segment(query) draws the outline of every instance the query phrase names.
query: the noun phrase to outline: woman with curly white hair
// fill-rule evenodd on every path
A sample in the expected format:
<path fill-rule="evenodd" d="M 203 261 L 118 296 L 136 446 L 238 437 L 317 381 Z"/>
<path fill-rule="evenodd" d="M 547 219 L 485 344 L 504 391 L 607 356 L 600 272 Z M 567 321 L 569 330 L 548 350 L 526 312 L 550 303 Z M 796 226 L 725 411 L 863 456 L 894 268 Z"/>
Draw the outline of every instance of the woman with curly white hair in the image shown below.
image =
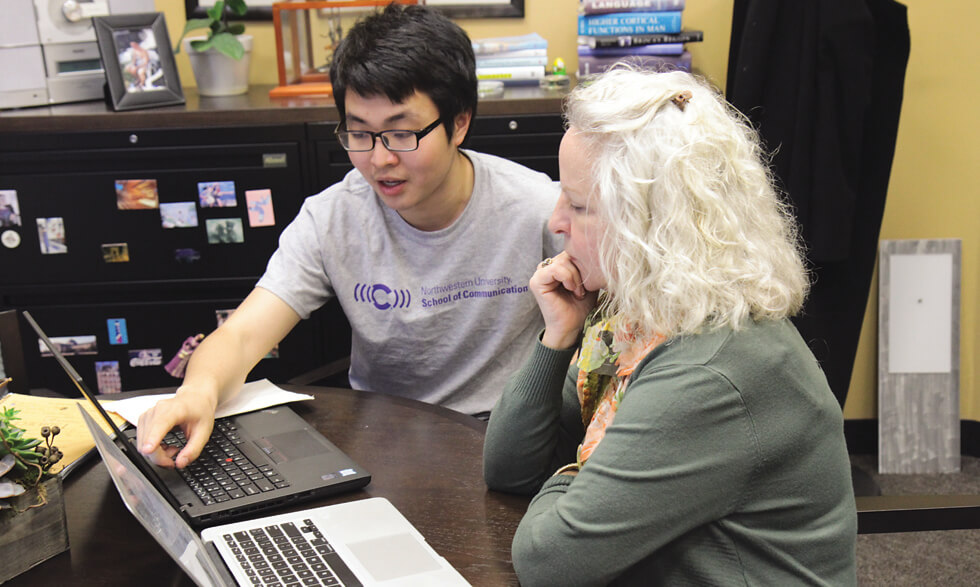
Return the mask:
<path fill-rule="evenodd" d="M 820 368 L 789 319 L 800 310 L 809 285 L 795 224 L 777 193 L 756 133 L 714 90 L 685 72 L 655 73 L 620 67 L 573 91 L 565 104 L 568 127 L 559 151 L 562 192 L 549 227 L 565 237 L 565 251 L 541 264 L 529 283 L 545 319 L 545 328 L 531 357 L 509 383 L 490 418 L 484 453 L 485 478 L 490 489 L 535 495 L 513 541 L 513 562 L 522 585 L 676 584 L 737 585 L 855 585 L 856 514 L 840 408 Z"/>

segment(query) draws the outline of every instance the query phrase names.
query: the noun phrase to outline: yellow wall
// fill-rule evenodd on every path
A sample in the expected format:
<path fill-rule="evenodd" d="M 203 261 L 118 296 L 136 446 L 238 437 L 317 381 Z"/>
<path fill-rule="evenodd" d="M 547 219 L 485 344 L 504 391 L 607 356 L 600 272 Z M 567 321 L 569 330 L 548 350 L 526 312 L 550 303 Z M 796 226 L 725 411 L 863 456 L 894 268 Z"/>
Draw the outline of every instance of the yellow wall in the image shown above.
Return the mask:
<path fill-rule="evenodd" d="M 970 0 L 906 0 L 912 37 L 912 51 L 907 72 L 903 110 L 881 239 L 962 238 L 962 260 L 960 384 L 962 417 L 980 421 L 980 394 L 976 382 L 977 354 L 980 335 L 976 327 L 980 270 L 980 200 L 975 193 L 980 182 L 980 109 L 974 105 L 980 93 L 980 45 L 975 38 L 974 23 L 980 22 L 980 4 Z M 578 0 L 525 0 L 525 19 L 470 19 L 458 21 L 472 38 L 539 33 L 549 40 L 549 57 L 562 57 L 570 69 L 578 67 L 575 55 L 575 14 Z M 733 0 L 688 0 L 684 17 L 685 27 L 705 31 L 705 42 L 689 45 L 696 69 L 722 89 L 725 84 Z M 854 419 L 877 417 L 876 365 L 877 311 L 877 281 L 873 283 L 844 416 Z M 251 75 L 253 84 L 276 83 L 275 42 L 270 23 L 248 23 L 248 31 L 257 37 Z M 157 9 L 165 12 L 170 33 L 175 43 L 185 23 L 183 0 L 156 0 Z M 178 55 L 178 65 L 184 86 L 195 85 L 186 57 Z"/>
<path fill-rule="evenodd" d="M 980 181 L 980 111 L 975 104 L 980 91 L 980 72 L 976 65 L 980 52 L 973 23 L 980 21 L 980 5 L 972 0 L 904 0 L 908 7 L 912 47 L 906 78 L 904 99 L 895 157 L 881 235 L 882 239 L 962 238 L 960 369 L 961 417 L 980 421 L 980 391 L 977 387 L 977 356 L 980 333 L 977 328 L 978 280 L 980 273 L 980 199 L 977 192 Z M 876 373 L 877 280 L 869 301 L 845 413 L 847 418 L 871 418 L 877 415 Z"/>
<path fill-rule="evenodd" d="M 576 45 L 576 12 L 579 0 L 525 0 L 525 17 L 521 19 L 461 19 L 456 21 L 474 38 L 515 35 L 538 32 L 548 40 L 550 58 L 562 57 L 570 70 L 577 68 Z M 720 87 L 724 86 L 730 30 L 732 0 L 688 0 L 688 7 L 685 12 L 685 27 L 704 30 L 706 42 L 690 45 L 696 67 Z M 252 84 L 276 84 L 278 77 L 275 55 L 275 38 L 271 22 L 246 22 L 247 32 L 255 37 L 255 48 L 253 52 L 250 79 Z M 186 23 L 184 0 L 156 0 L 157 10 L 164 12 L 171 40 L 175 45 Z M 176 55 L 181 84 L 188 87 L 196 85 L 187 58 L 183 53 Z"/>

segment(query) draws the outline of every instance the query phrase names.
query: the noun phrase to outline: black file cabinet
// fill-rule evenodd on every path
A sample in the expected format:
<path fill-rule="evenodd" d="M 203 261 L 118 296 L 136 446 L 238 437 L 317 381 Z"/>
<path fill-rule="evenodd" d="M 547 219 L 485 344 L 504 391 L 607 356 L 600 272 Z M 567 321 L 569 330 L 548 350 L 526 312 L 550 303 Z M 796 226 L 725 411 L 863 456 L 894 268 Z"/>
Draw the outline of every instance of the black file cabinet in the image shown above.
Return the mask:
<path fill-rule="evenodd" d="M 558 147 L 564 132 L 562 118 L 558 113 L 551 114 L 481 115 L 475 118 L 463 147 L 503 157 L 548 174 L 553 180 L 558 180 Z M 309 129 L 314 175 L 314 192 L 319 192 L 343 178 L 353 168 L 346 153 L 332 134 L 337 122 L 311 123 Z"/>
<path fill-rule="evenodd" d="M 468 138 L 464 146 L 477 151 L 493 154 L 506 158 L 547 174 L 554 180 L 559 180 L 558 157 L 558 149 L 564 132 L 562 116 L 557 114 L 500 115 L 478 116 L 474 121 Z"/>
<path fill-rule="evenodd" d="M 310 187 L 304 124 L 291 125 L 16 134 L 3 134 L 0 149 L 0 189 L 16 192 L 22 225 L 2 228 L 19 234 L 20 245 L 0 248 L 0 304 L 30 312 L 51 337 L 76 337 L 84 353 L 69 358 L 92 389 L 100 389 L 97 367 L 103 367 L 101 383 L 111 389 L 112 379 L 102 363 L 117 362 L 119 388 L 126 390 L 173 385 L 178 382 L 163 369 L 187 337 L 215 329 L 218 311 L 233 309 L 248 294 L 277 245 L 279 233 L 297 212 Z M 281 343 L 278 357 L 261 360 L 252 375 L 280 381 L 316 366 L 322 349 L 308 320 Z M 120 209 L 115 183 L 124 180 L 152 180 L 160 204 L 182 202 L 197 214 L 196 226 L 164 228 L 162 208 Z M 43 357 L 31 331 L 22 323 L 30 386 L 75 395 L 70 382 L 51 358 Z M 251 227 L 245 191 L 270 190 L 275 224 Z M 198 182 L 234 182 L 234 206 L 202 207 L 199 197 Z M 38 218 L 46 224 L 56 218 L 64 239 L 38 226 Z M 219 235 L 209 228 L 228 224 L 234 227 Z M 94 334 L 96 346 L 86 344 Z"/>

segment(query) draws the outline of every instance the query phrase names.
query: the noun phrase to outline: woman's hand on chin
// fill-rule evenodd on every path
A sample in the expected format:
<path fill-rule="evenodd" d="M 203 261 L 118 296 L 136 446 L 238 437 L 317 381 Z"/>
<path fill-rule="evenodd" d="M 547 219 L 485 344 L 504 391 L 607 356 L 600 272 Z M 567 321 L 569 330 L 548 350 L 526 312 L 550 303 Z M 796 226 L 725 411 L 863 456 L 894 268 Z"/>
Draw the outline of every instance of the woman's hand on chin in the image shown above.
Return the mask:
<path fill-rule="evenodd" d="M 580 337 L 585 320 L 596 304 L 598 292 L 590 292 L 585 289 L 579 270 L 566 253 L 563 252 L 554 257 L 541 262 L 530 280 L 529 286 L 538 304 L 545 322 L 545 331 L 541 341 L 545 346 L 555 349 L 566 349 L 575 345 Z"/>

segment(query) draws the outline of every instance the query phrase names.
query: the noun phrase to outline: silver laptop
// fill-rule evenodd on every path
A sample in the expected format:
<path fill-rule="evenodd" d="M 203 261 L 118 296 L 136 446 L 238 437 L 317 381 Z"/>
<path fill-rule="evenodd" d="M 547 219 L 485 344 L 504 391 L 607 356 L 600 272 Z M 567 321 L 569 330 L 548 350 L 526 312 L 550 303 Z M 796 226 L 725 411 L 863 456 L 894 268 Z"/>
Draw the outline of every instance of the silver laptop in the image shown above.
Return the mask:
<path fill-rule="evenodd" d="M 287 406 L 280 406 L 215 420 L 214 430 L 200 458 L 182 471 L 154 466 L 135 449 L 136 429 L 119 430 L 77 372 L 26 310 L 24 317 L 53 355 L 77 388 L 93 405 L 110 427 L 134 463 L 176 509 L 196 528 L 227 522 L 286 504 L 360 488 L 370 483 L 371 475 Z M 182 446 L 181 432 L 175 429 L 164 442 L 175 446 Z"/>
<path fill-rule="evenodd" d="M 428 545 L 423 536 L 385 498 L 372 498 L 207 528 L 199 537 L 193 530 L 83 409 L 79 407 L 89 431 L 121 497 L 130 511 L 190 577 L 200 586 L 225 585 L 256 586 L 260 585 L 405 586 L 468 585 L 464 578 Z"/>

